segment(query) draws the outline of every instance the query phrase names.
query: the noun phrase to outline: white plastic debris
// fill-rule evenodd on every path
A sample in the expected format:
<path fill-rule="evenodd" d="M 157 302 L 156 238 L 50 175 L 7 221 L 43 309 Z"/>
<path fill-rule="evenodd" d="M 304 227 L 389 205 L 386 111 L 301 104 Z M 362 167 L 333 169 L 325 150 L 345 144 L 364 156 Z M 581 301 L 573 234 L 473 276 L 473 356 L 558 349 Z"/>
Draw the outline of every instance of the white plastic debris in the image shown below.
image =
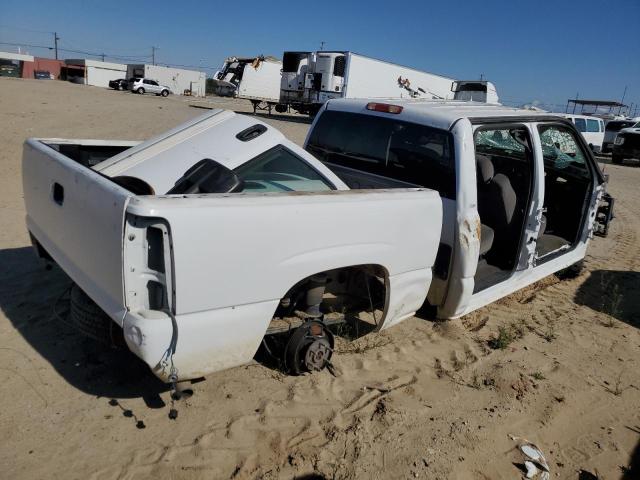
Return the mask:
<path fill-rule="evenodd" d="M 527 471 L 526 476 L 527 479 L 550 480 L 550 471 L 549 466 L 541 450 L 536 445 L 521 437 L 517 437 L 513 435 L 508 436 L 513 440 L 519 443 L 518 447 L 525 458 L 524 465 Z"/>
<path fill-rule="evenodd" d="M 524 464 L 527 470 L 526 478 L 529 479 L 533 479 L 539 472 L 539 470 L 532 461 L 525 461 Z"/>

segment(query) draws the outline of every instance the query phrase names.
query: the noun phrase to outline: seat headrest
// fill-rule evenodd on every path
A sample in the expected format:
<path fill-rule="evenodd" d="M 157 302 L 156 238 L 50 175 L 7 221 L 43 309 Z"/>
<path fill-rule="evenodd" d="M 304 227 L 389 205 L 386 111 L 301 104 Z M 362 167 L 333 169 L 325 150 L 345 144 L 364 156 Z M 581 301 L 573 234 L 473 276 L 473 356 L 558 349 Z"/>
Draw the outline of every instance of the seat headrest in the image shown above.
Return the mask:
<path fill-rule="evenodd" d="M 494 178 L 495 172 L 493 164 L 489 158 L 484 156 L 477 156 L 477 160 L 478 176 L 480 180 L 484 183 L 488 183 Z"/>

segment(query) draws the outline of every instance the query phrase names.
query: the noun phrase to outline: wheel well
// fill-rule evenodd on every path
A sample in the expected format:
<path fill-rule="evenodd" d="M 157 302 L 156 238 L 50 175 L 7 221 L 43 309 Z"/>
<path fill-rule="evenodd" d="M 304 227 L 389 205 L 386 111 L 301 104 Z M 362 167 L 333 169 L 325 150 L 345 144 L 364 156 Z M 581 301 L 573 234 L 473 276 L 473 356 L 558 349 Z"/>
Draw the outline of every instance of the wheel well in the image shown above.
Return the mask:
<path fill-rule="evenodd" d="M 347 266 L 315 273 L 304 278 L 291 287 L 282 297 L 274 316 L 281 317 L 291 315 L 298 310 L 304 311 L 307 307 L 307 295 L 314 286 L 324 283 L 325 287 L 319 309 L 324 313 L 339 311 L 343 313 L 355 313 L 361 311 L 371 311 L 372 307 L 383 312 L 382 317 L 376 322 L 380 325 L 387 312 L 389 285 L 389 275 L 387 269 L 380 265 L 374 264 Z"/>

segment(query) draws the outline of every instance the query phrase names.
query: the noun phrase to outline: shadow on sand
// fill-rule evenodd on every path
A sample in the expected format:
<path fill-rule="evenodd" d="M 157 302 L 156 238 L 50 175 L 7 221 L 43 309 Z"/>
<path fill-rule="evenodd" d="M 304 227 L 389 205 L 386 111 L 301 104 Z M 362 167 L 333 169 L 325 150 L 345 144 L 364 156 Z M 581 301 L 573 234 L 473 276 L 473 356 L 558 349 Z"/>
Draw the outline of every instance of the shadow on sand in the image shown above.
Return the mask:
<path fill-rule="evenodd" d="M 579 287 L 574 299 L 577 304 L 588 306 L 594 310 L 608 315 L 635 327 L 640 329 L 640 298 L 637 289 L 640 284 L 640 272 L 607 270 L 597 270 L 592 272 L 585 282 Z"/>
<path fill-rule="evenodd" d="M 168 386 L 153 375 L 147 365 L 126 349 L 112 349 L 87 338 L 59 320 L 54 313 L 55 304 L 71 285 L 71 280 L 57 267 L 47 270 L 43 261 L 38 258 L 31 247 L 0 250 L 0 308 L 15 328 L 36 352 L 49 362 L 52 366 L 69 384 L 86 393 L 100 397 L 125 399 L 142 397 L 150 408 L 159 408 L 165 405 L 159 394 L 168 390 Z M 31 356 L 32 352 L 5 347 L 0 350 L 0 358 L 11 356 Z"/>
<path fill-rule="evenodd" d="M 621 480 L 636 480 L 640 478 L 640 439 L 636 446 L 634 451 L 631 456 L 629 465 L 623 469 L 623 475 Z M 627 426 L 628 429 L 640 435 L 640 427 L 635 428 Z"/>

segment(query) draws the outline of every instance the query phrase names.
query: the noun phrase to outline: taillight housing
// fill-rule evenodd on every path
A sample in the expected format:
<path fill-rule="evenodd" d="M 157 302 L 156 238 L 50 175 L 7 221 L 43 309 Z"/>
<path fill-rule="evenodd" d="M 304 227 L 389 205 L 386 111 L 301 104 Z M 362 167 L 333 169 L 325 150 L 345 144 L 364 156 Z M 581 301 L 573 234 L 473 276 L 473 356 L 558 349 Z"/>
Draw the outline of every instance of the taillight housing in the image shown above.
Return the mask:
<path fill-rule="evenodd" d="M 366 109 L 372 111 L 381 112 L 385 113 L 398 114 L 402 112 L 403 108 L 402 106 L 390 104 L 382 103 L 371 102 L 366 105 Z"/>

